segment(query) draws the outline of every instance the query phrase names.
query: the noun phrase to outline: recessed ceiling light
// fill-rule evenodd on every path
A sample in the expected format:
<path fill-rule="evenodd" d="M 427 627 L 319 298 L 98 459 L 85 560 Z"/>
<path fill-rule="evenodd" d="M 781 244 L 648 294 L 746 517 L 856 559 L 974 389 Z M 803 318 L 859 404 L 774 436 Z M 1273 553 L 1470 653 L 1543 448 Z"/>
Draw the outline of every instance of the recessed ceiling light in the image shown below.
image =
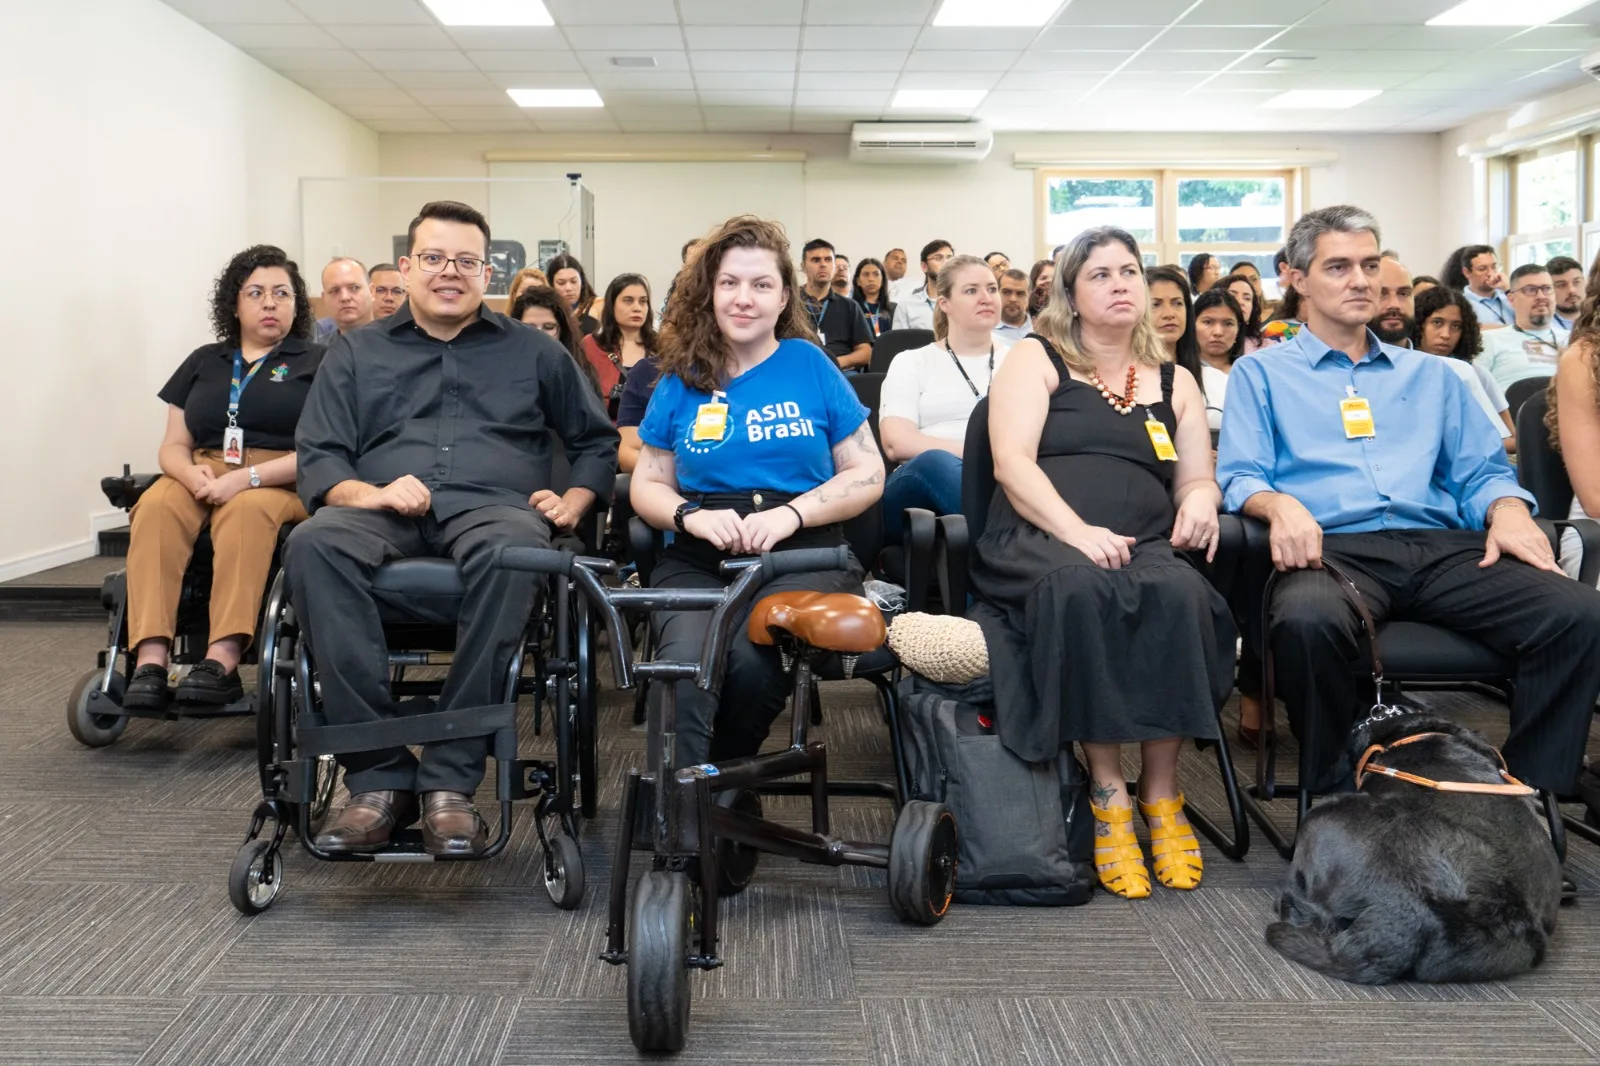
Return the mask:
<path fill-rule="evenodd" d="M 1302 68 L 1316 61 L 1316 56 L 1280 56 L 1272 59 L 1263 65 L 1265 69 L 1279 70 L 1284 69 Z"/>
<path fill-rule="evenodd" d="M 657 60 L 652 56 L 614 56 L 610 58 L 611 65 L 621 68 L 653 68 L 657 66 Z"/>
<path fill-rule="evenodd" d="M 1287 91 L 1264 102 L 1261 107 L 1285 109 L 1337 109 L 1348 108 L 1379 95 L 1382 90 L 1365 89 L 1312 90 L 1305 89 Z"/>
<path fill-rule="evenodd" d="M 896 109 L 947 110 L 962 110 L 974 107 L 987 95 L 987 90 L 975 89 L 902 89 L 896 93 L 890 106 Z"/>
<path fill-rule="evenodd" d="M 426 5 L 444 26 L 554 26 L 554 21 L 541 0 L 423 0 Z"/>
<path fill-rule="evenodd" d="M 967 27 L 1042 27 L 1062 5 L 1060 0 L 944 0 L 933 20 L 934 26 Z"/>
<path fill-rule="evenodd" d="M 1504 0 L 1466 0 L 1427 21 L 1428 26 L 1538 26 L 1557 19 L 1587 4 L 1591 0 L 1518 0 L 1511 2 Z"/>
<path fill-rule="evenodd" d="M 603 101 L 595 89 L 547 89 L 541 88 L 519 89 L 507 89 L 508 94 L 518 106 L 529 108 L 598 108 L 604 106 Z"/>

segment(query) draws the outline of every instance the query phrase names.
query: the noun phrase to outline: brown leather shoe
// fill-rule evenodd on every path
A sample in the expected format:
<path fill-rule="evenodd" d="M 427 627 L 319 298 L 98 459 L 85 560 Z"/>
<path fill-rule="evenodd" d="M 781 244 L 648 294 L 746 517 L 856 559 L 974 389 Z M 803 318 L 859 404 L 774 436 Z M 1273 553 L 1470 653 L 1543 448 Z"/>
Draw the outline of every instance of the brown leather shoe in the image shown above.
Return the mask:
<path fill-rule="evenodd" d="M 423 792 L 423 819 L 422 828 L 424 848 L 431 855 L 457 855 L 478 854 L 487 847 L 486 825 L 468 795 L 446 791 Z"/>
<path fill-rule="evenodd" d="M 327 851 L 363 853 L 377 851 L 389 842 L 394 831 L 409 826 L 416 821 L 418 813 L 415 795 L 410 791 L 382 790 L 361 793 L 353 796 L 334 821 L 315 837 L 315 845 Z"/>

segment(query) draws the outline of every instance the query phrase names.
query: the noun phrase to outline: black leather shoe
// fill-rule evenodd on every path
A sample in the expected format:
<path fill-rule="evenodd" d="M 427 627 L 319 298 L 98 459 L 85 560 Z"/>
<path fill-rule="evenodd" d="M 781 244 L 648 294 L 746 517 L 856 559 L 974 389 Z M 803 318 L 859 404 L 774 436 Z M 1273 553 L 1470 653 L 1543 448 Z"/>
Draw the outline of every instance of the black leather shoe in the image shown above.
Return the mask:
<path fill-rule="evenodd" d="M 137 668 L 127 683 L 121 705 L 128 710 L 164 711 L 172 701 L 172 693 L 168 686 L 168 669 L 163 665 L 147 664 Z"/>
<path fill-rule="evenodd" d="M 395 830 L 407 827 L 417 819 L 417 808 L 414 794 L 408 791 L 385 790 L 361 793 L 353 796 L 331 825 L 326 826 L 313 840 L 317 846 L 327 851 L 362 853 L 376 851 L 388 844 Z"/>
<path fill-rule="evenodd" d="M 445 791 L 431 791 L 423 794 L 423 841 L 425 850 L 432 855 L 465 855 L 481 853 L 487 846 L 486 825 L 469 797 L 463 794 Z"/>
<path fill-rule="evenodd" d="M 178 686 L 174 697 L 177 703 L 222 706 L 243 698 L 243 687 L 237 670 L 227 673 L 219 662 L 208 658 L 193 666 Z"/>

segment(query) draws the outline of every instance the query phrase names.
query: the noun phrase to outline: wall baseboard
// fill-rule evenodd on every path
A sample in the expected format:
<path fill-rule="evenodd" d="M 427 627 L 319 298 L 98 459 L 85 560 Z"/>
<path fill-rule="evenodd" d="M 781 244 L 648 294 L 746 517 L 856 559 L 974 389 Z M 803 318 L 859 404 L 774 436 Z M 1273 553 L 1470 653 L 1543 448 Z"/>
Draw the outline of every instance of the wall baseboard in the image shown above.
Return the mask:
<path fill-rule="evenodd" d="M 94 513 L 89 516 L 90 533 L 87 538 L 52 549 L 0 563 L 0 582 L 22 578 L 45 570 L 90 558 L 98 554 L 98 534 L 127 524 L 127 513 L 121 509 Z"/>

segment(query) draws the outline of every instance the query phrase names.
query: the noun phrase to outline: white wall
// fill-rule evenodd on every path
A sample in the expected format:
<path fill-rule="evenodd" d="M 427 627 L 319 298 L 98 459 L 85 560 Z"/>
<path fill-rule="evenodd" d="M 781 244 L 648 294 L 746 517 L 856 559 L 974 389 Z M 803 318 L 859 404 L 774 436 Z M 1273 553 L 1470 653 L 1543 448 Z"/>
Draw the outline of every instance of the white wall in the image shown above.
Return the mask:
<path fill-rule="evenodd" d="M 1186 159 L 1229 150 L 1334 152 L 1336 161 L 1311 171 L 1311 206 L 1353 201 L 1374 211 L 1384 225 L 1384 243 L 1423 263 L 1443 258 L 1435 201 L 1440 156 L 1434 134 L 1382 135 L 1117 134 L 1001 135 L 989 159 L 974 165 L 885 166 L 851 164 L 845 136 L 645 135 L 548 137 L 509 135 L 384 135 L 380 140 L 381 168 L 386 176 L 484 177 L 491 172 L 484 153 L 495 150 L 595 152 L 597 157 L 620 151 L 805 150 L 803 212 L 790 236 L 796 247 L 811 236 L 823 236 L 854 259 L 903 246 L 913 258 L 930 237 L 949 239 L 958 250 L 982 254 L 998 248 L 1023 264 L 1036 256 L 1034 172 L 1012 165 L 1016 152 L 1100 158 L 1119 149 L 1148 150 L 1153 140 Z M 671 167 L 662 166 L 630 193 L 636 202 L 620 206 L 612 187 L 596 193 L 597 288 L 618 271 L 644 268 L 659 287 L 658 270 L 671 268 L 683 240 L 703 232 L 698 220 L 687 222 L 678 205 L 697 197 L 698 190 L 676 182 Z M 730 191 L 723 214 L 759 209 L 769 192 L 752 181 L 747 196 Z M 524 164 L 528 168 L 598 172 L 616 163 Z M 619 235 L 618 217 L 627 219 Z"/>
<path fill-rule="evenodd" d="M 5 4 L 0 21 L 7 56 L 0 66 L 0 139 L 7 164 L 0 168 L 0 202 L 6 203 L 6 284 L 0 286 L 7 383 L 6 417 L 0 420 L 0 454 L 7 456 L 7 486 L 20 490 L 12 515 L 0 525 L 0 579 L 91 554 L 91 516 L 110 517 L 97 480 L 125 463 L 152 470 L 165 416 L 155 392 L 189 351 L 210 339 L 206 308 L 210 284 L 231 254 L 254 242 L 280 243 L 297 255 L 297 183 L 301 175 L 376 173 L 377 136 L 156 0 L 74 0 L 70 3 Z"/>

